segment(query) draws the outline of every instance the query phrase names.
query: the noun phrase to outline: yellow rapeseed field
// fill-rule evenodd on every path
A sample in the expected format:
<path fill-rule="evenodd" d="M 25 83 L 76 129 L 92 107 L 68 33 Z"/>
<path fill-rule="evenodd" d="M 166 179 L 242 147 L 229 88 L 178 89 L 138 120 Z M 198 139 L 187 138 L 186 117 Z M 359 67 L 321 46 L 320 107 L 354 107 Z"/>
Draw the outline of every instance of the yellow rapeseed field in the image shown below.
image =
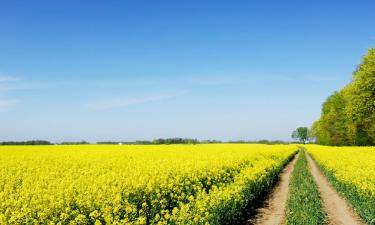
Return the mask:
<path fill-rule="evenodd" d="M 249 207 L 256 198 L 269 188 L 278 172 L 298 149 L 292 145 L 209 144 L 205 145 L 92 145 L 52 146 L 0 146 L 0 224 L 201 224 L 217 224 L 221 221 L 241 220 L 244 209 Z"/>
<path fill-rule="evenodd" d="M 353 205 L 363 219 L 371 224 L 375 224 L 375 147 L 333 147 L 314 145 L 308 145 L 307 149 L 325 173 L 331 182 Z"/>

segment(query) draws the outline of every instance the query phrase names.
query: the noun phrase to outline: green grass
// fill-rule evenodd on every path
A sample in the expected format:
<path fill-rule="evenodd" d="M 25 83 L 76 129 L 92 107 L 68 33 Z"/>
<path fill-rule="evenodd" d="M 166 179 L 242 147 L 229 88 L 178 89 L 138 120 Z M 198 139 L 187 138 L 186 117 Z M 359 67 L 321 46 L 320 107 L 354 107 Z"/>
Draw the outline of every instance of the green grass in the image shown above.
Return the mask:
<path fill-rule="evenodd" d="M 304 149 L 300 153 L 293 171 L 290 184 L 290 187 L 287 204 L 286 223 L 292 225 L 312 225 L 325 224 L 325 214 L 323 210 L 317 186 L 309 170 Z"/>

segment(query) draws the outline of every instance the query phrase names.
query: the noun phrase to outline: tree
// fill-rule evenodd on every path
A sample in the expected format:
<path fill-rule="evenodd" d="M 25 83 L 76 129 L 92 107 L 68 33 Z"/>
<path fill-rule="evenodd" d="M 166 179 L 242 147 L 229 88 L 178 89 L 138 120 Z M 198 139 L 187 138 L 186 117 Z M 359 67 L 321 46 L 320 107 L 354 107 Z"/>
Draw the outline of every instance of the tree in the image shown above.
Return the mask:
<path fill-rule="evenodd" d="M 307 140 L 308 142 L 309 136 L 309 129 L 306 127 L 298 127 L 294 132 L 293 130 L 292 137 L 294 139 L 298 139 L 301 143 L 305 144 L 306 142 Z"/>
<path fill-rule="evenodd" d="M 369 49 L 368 53 L 363 57 L 362 62 L 353 73 L 353 80 L 341 90 L 329 96 L 323 105 L 320 119 L 313 124 L 311 133 L 315 136 L 317 144 L 330 145 L 375 145 L 375 49 Z"/>
<path fill-rule="evenodd" d="M 348 97 L 348 103 L 346 107 L 346 112 L 349 118 L 348 122 L 351 129 L 350 137 L 353 141 L 354 145 L 375 145 L 375 72 L 375 49 L 370 49 L 364 57 L 362 62 L 353 74 L 353 81 L 348 85 L 347 89 L 350 94 Z"/>
<path fill-rule="evenodd" d="M 344 112 L 346 104 L 346 97 L 344 91 L 339 91 L 341 92 L 336 92 L 327 98 L 327 99 L 323 105 L 321 118 L 319 122 L 314 129 L 318 129 L 312 133 L 317 133 L 316 139 L 318 144 L 333 145 L 337 146 L 344 145 L 348 145 L 348 140 L 347 120 L 345 112 Z"/>
<path fill-rule="evenodd" d="M 12 141 L 0 142 L 0 145 L 52 145 L 52 143 L 48 141 L 42 140 L 31 140 L 27 141 Z"/>

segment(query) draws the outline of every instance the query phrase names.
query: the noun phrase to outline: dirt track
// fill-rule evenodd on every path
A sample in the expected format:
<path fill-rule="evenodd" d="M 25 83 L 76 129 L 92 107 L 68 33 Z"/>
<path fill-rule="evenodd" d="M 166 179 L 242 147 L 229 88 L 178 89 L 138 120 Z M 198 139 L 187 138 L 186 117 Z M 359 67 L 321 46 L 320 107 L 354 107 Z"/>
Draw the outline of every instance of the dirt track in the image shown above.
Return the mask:
<path fill-rule="evenodd" d="M 267 200 L 264 207 L 257 210 L 257 215 L 255 219 L 249 220 L 246 224 L 251 225 L 249 224 L 262 225 L 279 225 L 283 224 L 285 217 L 285 213 L 287 198 L 288 198 L 289 186 L 291 175 L 298 157 L 298 154 L 283 170 L 279 176 L 279 180 L 274 189 Z"/>
<path fill-rule="evenodd" d="M 319 169 L 316 164 L 310 156 L 306 152 L 306 155 L 311 172 L 318 186 L 325 212 L 327 213 L 327 219 L 329 224 L 340 225 L 359 225 L 363 224 L 359 218 L 354 212 L 350 205 L 340 195 L 331 185 L 323 173 Z"/>

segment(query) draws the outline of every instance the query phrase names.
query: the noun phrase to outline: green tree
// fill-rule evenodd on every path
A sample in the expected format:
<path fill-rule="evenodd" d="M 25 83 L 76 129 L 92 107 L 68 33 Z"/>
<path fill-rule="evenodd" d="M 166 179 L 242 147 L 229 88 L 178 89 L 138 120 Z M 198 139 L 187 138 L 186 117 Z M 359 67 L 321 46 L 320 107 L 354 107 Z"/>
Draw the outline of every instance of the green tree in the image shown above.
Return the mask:
<path fill-rule="evenodd" d="M 332 96 L 328 97 L 322 108 L 322 115 L 319 123 L 318 124 L 318 131 L 317 142 L 321 144 L 338 146 L 339 145 L 348 145 L 347 130 L 347 120 L 345 112 L 344 112 L 346 104 L 345 95 L 343 91 L 335 92 Z"/>
<path fill-rule="evenodd" d="M 346 107 L 346 112 L 349 118 L 348 123 L 349 131 L 350 131 L 349 135 L 354 145 L 375 145 L 375 49 L 370 49 L 367 54 L 363 57 L 363 61 L 357 68 L 353 75 L 353 81 L 347 87 L 349 93 L 348 98 L 348 103 Z"/>
<path fill-rule="evenodd" d="M 293 130 L 292 137 L 294 139 L 298 139 L 301 143 L 305 144 L 309 139 L 309 129 L 306 127 L 298 127 L 294 132 Z"/>
<path fill-rule="evenodd" d="M 311 126 L 312 134 L 315 138 L 318 144 L 331 145 L 375 145 L 375 49 L 369 49 L 368 53 L 364 56 L 362 62 L 353 73 L 353 80 L 341 90 L 329 96 L 322 106 L 322 113 L 320 119 Z"/>

